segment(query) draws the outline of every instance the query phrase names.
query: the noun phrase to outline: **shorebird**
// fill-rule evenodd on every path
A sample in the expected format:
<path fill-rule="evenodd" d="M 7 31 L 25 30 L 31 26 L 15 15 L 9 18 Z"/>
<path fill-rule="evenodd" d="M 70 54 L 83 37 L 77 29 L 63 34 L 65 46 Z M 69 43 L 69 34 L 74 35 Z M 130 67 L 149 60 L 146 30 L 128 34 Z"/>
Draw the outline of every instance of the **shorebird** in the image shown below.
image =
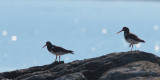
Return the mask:
<path fill-rule="evenodd" d="M 58 57 L 59 55 L 59 63 L 60 61 L 60 56 L 65 54 L 70 54 L 68 53 L 74 54 L 73 51 L 64 49 L 64 48 L 50 44 L 52 43 L 48 41 L 45 43 L 47 44 L 42 47 L 43 49 L 46 45 L 48 50 L 48 51 L 53 54 L 56 55 L 56 57 L 55 62 L 57 59 L 57 55 Z"/>
<path fill-rule="evenodd" d="M 124 31 L 124 35 L 125 39 L 128 43 L 130 43 L 129 47 L 131 47 L 132 45 L 131 51 L 132 51 L 134 43 L 135 44 L 139 44 L 137 43 L 141 42 L 145 43 L 146 42 L 135 35 L 136 34 L 130 33 L 130 32 L 128 28 L 126 27 L 122 27 L 124 28 L 120 31 L 115 34 L 117 34 L 123 31 Z"/>

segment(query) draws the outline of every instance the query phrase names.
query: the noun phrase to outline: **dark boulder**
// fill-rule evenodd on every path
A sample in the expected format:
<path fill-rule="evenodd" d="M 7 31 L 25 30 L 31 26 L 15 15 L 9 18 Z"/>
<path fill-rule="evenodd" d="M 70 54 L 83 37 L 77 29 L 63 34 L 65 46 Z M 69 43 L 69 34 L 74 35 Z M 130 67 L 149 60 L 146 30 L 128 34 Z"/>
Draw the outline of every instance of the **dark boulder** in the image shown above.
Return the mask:
<path fill-rule="evenodd" d="M 18 70 L 9 72 L 6 72 L 0 73 L 0 79 L 4 79 L 23 80 L 147 80 L 145 79 L 154 80 L 160 80 L 160 58 L 151 53 L 144 52 L 140 51 L 135 51 L 131 52 L 132 51 L 128 52 L 113 53 L 99 57 L 89 59 L 81 60 L 77 60 L 69 63 L 59 62 L 55 62 L 51 64 L 42 66 L 30 67 L 32 68 Z"/>

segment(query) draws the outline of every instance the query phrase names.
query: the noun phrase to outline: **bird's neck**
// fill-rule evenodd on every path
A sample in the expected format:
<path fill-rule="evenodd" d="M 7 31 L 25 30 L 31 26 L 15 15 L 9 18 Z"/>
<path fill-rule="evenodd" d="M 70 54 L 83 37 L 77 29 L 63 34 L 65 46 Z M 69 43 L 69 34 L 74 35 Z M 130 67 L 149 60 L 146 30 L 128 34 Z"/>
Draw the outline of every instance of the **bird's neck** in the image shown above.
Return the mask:
<path fill-rule="evenodd" d="M 129 34 L 129 31 L 124 31 L 124 35 L 127 34 Z"/>
<path fill-rule="evenodd" d="M 50 51 L 51 51 L 52 45 L 47 45 L 47 49 Z"/>

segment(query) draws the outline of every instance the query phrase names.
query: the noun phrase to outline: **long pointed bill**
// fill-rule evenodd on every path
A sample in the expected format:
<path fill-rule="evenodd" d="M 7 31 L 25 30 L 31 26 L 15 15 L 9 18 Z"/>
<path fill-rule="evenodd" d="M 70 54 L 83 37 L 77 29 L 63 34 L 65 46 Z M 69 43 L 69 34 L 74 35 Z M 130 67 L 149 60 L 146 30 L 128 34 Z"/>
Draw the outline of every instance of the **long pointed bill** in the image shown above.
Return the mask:
<path fill-rule="evenodd" d="M 47 45 L 45 45 L 41 48 L 43 48 Z"/>
<path fill-rule="evenodd" d="M 117 34 L 123 31 L 123 30 L 120 31 L 116 33 Z"/>

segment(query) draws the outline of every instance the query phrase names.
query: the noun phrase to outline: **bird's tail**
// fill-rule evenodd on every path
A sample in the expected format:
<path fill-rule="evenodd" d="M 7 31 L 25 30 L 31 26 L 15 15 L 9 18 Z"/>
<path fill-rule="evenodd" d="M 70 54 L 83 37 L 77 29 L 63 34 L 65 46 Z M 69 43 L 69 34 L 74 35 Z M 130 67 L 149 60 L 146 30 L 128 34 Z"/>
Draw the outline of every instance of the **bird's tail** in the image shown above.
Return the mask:
<path fill-rule="evenodd" d="M 73 52 L 70 54 L 75 54 Z"/>
<path fill-rule="evenodd" d="M 145 43 L 145 41 L 143 40 L 141 40 L 139 41 Z"/>
<path fill-rule="evenodd" d="M 73 51 L 69 50 L 69 53 L 74 54 Z"/>

